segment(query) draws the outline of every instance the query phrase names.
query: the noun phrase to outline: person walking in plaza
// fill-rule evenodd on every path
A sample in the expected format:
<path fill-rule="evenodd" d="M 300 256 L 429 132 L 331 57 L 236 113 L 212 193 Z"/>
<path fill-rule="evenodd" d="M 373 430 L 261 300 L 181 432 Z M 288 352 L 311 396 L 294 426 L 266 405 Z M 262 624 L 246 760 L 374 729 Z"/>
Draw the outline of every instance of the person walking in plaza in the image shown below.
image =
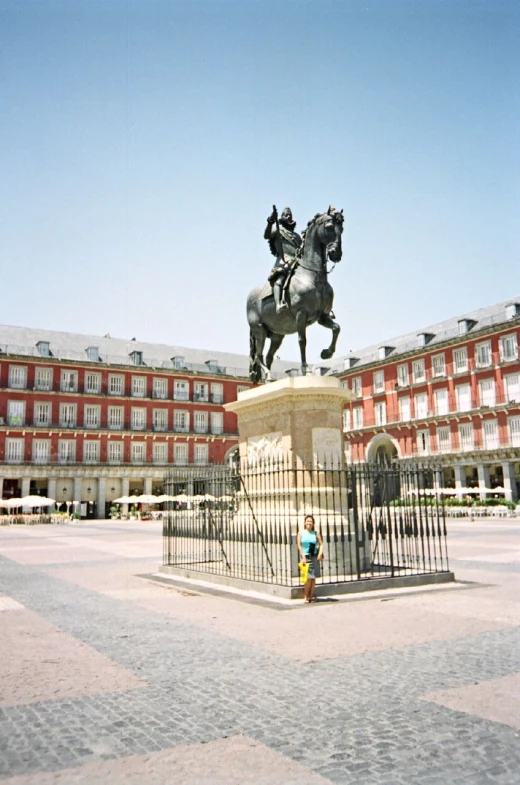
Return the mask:
<path fill-rule="evenodd" d="M 316 530 L 314 515 L 309 514 L 305 516 L 303 531 L 298 531 L 297 538 L 297 545 L 301 563 L 308 564 L 308 569 L 307 580 L 304 585 L 304 597 L 305 603 L 309 603 L 314 602 L 314 595 L 316 579 L 321 576 L 321 562 L 323 559 L 323 539 L 321 533 Z"/>

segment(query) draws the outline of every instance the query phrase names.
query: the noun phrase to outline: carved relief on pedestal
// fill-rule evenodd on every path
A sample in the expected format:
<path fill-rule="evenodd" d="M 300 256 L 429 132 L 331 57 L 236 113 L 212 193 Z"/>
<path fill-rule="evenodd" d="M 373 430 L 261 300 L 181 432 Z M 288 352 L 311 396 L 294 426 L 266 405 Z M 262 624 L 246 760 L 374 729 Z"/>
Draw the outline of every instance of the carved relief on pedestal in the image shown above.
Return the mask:
<path fill-rule="evenodd" d="M 249 465 L 253 465 L 262 462 L 281 459 L 283 454 L 282 439 L 282 431 L 270 433 L 248 438 L 247 443 L 247 458 Z"/>

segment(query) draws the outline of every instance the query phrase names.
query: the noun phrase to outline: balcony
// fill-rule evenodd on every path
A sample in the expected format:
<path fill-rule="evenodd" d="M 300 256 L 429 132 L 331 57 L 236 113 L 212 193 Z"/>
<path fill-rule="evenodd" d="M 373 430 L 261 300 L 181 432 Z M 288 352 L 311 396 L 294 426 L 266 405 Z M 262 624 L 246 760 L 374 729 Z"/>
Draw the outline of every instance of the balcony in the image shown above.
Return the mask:
<path fill-rule="evenodd" d="M 173 401 L 189 402 L 190 398 L 189 393 L 187 390 L 186 392 L 182 391 L 174 391 Z"/>
<path fill-rule="evenodd" d="M 59 428 L 75 428 L 77 427 L 75 419 L 74 421 L 69 419 L 60 419 L 59 422 Z"/>
<path fill-rule="evenodd" d="M 223 404 L 224 402 L 224 395 L 222 394 L 215 393 L 211 393 L 211 402 L 215 404 Z"/>
<path fill-rule="evenodd" d="M 202 393 L 194 392 L 193 395 L 193 401 L 196 402 L 201 402 L 208 403 L 209 401 L 209 394 L 207 393 Z"/>
<path fill-rule="evenodd" d="M 153 427 L 153 431 L 156 432 L 166 432 L 167 430 L 167 426 L 164 422 L 163 424 L 154 424 Z"/>
<path fill-rule="evenodd" d="M 154 390 L 152 392 L 152 398 L 155 399 L 161 400 L 165 400 L 167 399 L 167 395 L 166 391 Z"/>

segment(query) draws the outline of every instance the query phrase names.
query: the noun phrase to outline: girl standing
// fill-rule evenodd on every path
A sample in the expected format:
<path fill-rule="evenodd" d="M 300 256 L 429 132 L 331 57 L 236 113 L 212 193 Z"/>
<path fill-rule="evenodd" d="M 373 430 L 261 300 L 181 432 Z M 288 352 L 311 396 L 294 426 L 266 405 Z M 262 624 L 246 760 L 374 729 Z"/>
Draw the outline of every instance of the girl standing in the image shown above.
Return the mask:
<path fill-rule="evenodd" d="M 297 546 L 301 562 L 309 565 L 307 581 L 304 585 L 304 597 L 306 603 L 314 602 L 314 595 L 316 579 L 321 576 L 321 567 L 320 563 L 323 559 L 323 540 L 320 532 L 316 531 L 314 515 L 305 515 L 304 526 L 304 530 L 298 532 L 297 539 Z"/>

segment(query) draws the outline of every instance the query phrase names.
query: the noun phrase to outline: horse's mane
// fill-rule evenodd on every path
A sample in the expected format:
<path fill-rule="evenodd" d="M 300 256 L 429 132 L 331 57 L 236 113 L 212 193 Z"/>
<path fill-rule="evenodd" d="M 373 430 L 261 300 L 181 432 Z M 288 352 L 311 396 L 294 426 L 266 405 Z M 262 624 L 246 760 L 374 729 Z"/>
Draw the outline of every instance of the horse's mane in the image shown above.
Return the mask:
<path fill-rule="evenodd" d="M 344 218 L 342 211 L 337 211 L 334 207 L 330 206 L 327 212 L 323 213 L 317 213 L 313 218 L 309 220 L 305 229 L 303 230 L 301 235 L 302 241 L 301 245 L 298 250 L 296 256 L 298 258 L 302 258 L 305 246 L 306 236 L 309 228 L 321 218 L 333 216 L 332 219 L 343 224 Z"/>

